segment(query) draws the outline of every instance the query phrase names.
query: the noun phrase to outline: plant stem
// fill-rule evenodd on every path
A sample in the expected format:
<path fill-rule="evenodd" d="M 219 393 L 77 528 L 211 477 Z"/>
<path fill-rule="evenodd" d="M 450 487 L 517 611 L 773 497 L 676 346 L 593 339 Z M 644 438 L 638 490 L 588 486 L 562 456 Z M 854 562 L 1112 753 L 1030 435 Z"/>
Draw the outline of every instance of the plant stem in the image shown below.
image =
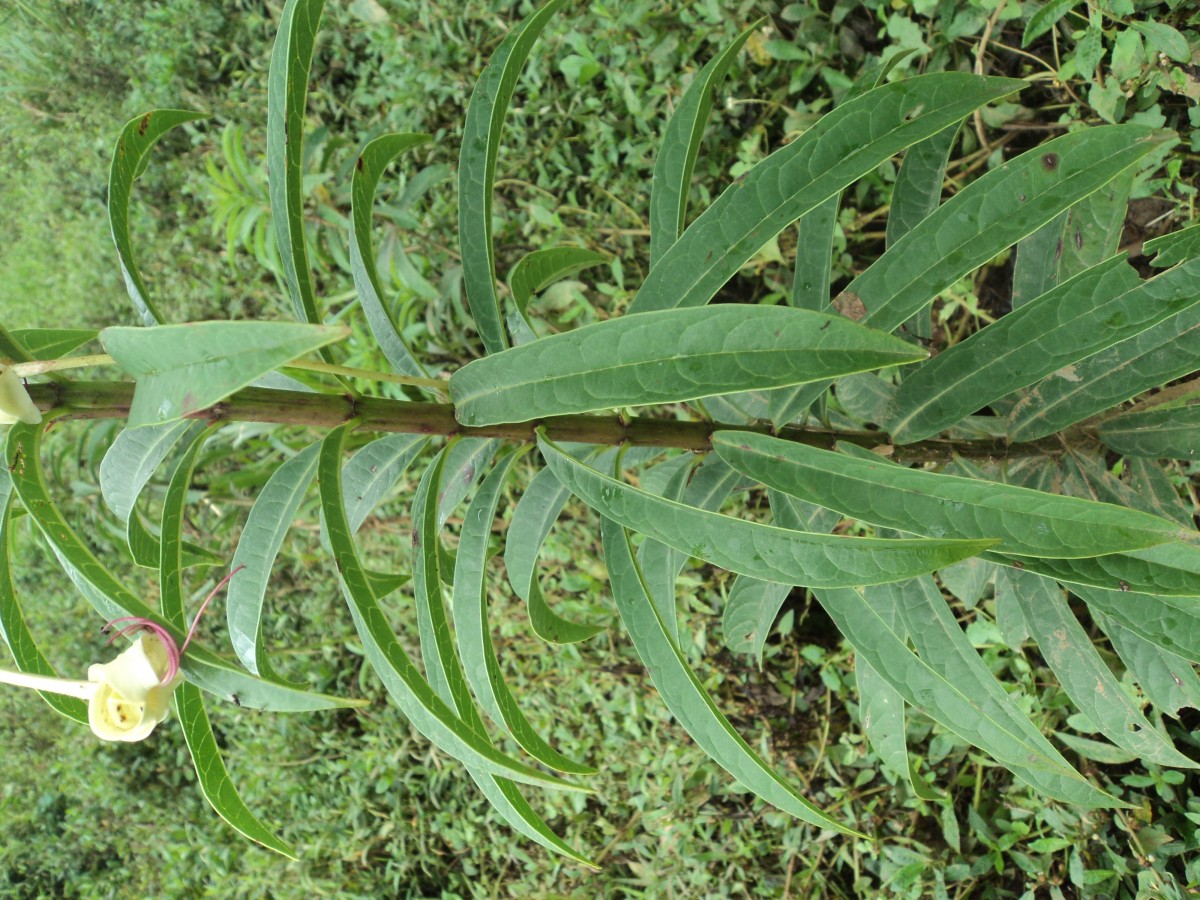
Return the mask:
<path fill-rule="evenodd" d="M 47 676 L 43 676 L 8 670 L 0 669 L 0 683 L 29 688 L 40 691 L 70 696 L 89 701 L 99 684 L 95 683 L 75 681 Z"/>
<path fill-rule="evenodd" d="M 286 363 L 284 367 L 335 375 L 360 378 L 380 382 L 387 382 L 430 389 L 446 394 L 449 385 L 444 380 L 405 376 L 320 362 L 297 359 Z M 23 378 L 76 368 L 116 365 L 114 358 L 107 354 L 94 354 L 84 356 L 16 363 L 10 367 L 16 375 Z"/>
<path fill-rule="evenodd" d="M 360 378 L 368 380 L 414 386 L 434 390 L 444 395 L 448 390 L 448 382 L 441 380 L 391 374 L 364 369 L 311 361 L 293 360 L 283 367 L 329 374 Z"/>
<path fill-rule="evenodd" d="M 346 395 L 245 388 L 211 407 L 189 414 L 189 418 L 213 421 L 253 421 L 331 429 L 356 418 L 362 431 L 496 438 L 519 442 L 534 442 L 539 427 L 554 441 L 612 445 L 624 444 L 701 451 L 711 450 L 711 437 L 716 431 L 739 430 L 766 434 L 830 450 L 839 440 L 868 448 L 882 448 L 888 457 L 901 462 L 950 462 L 956 454 L 971 459 L 999 459 L 1026 456 L 1059 456 L 1072 445 L 1060 435 L 1024 443 L 1007 444 L 1003 439 L 961 440 L 927 440 L 893 447 L 885 433 L 865 431 L 838 431 L 789 426 L 776 430 L 761 424 L 742 425 L 666 419 L 588 415 L 565 415 L 471 428 L 457 423 L 451 404 L 400 401 L 383 398 L 354 398 Z M 29 395 L 42 411 L 59 410 L 59 419 L 127 418 L 135 386 L 126 382 L 66 382 L 29 385 Z M 1091 441 L 1087 433 L 1069 436 Z"/>

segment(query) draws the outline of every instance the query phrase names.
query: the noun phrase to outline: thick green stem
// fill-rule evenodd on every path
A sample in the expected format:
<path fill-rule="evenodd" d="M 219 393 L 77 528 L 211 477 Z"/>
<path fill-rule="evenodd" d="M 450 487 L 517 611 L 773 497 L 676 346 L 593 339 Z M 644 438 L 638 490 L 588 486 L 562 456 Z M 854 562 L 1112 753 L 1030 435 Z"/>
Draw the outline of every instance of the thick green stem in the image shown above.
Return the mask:
<path fill-rule="evenodd" d="M 357 418 L 360 430 L 496 438 L 519 442 L 534 441 L 536 428 L 545 427 L 547 436 L 556 441 L 614 445 L 622 443 L 697 451 L 710 450 L 712 433 L 723 430 L 751 430 L 830 450 L 838 440 L 870 448 L 883 446 L 893 460 L 911 462 L 945 462 L 956 456 L 978 459 L 1060 455 L 1068 446 L 1058 436 L 1031 442 L 1007 444 L 1001 439 L 967 440 L 928 440 L 892 447 L 886 434 L 788 427 L 775 431 L 768 425 L 739 425 L 650 418 L 589 415 L 556 416 L 516 423 L 469 428 L 456 422 L 452 405 L 255 388 L 246 388 L 210 408 L 192 413 L 189 418 L 214 421 L 254 421 L 329 429 Z M 61 419 L 122 418 L 128 415 L 135 385 L 124 382 L 71 382 L 29 385 L 29 394 L 42 411 L 62 410 Z"/>

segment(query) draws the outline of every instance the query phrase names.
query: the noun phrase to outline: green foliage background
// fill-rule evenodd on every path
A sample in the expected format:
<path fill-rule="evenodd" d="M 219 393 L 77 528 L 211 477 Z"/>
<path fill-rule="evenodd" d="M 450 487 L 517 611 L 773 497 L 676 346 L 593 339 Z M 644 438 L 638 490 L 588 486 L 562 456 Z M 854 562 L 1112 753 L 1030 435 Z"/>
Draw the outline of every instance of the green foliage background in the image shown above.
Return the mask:
<path fill-rule="evenodd" d="M 4 778 L 0 794 L 0 893 L 15 896 L 312 896 L 967 896 L 1178 896 L 1198 880 L 1196 775 L 1149 766 L 1104 769 L 1133 810 L 1082 815 L 1037 797 L 1003 770 L 914 715 L 908 736 L 945 801 L 920 801 L 865 745 L 849 653 L 819 607 L 790 603 L 768 647 L 764 672 L 725 650 L 719 622 L 727 580 L 705 568 L 685 570 L 682 624 L 692 661 L 736 726 L 765 749 L 814 801 L 831 810 L 853 803 L 881 840 L 811 842 L 807 828 L 747 797 L 673 724 L 620 632 L 545 653 L 513 601 L 496 603 L 500 648 L 531 717 L 601 766 L 594 798 L 548 795 L 548 819 L 570 840 L 596 846 L 603 871 L 593 875 L 513 839 L 461 773 L 415 734 L 368 674 L 331 571 L 321 574 L 316 528 L 298 529 L 273 582 L 270 644 L 288 644 L 283 671 L 316 689 L 373 698 L 367 711 L 305 716 L 212 715 L 242 793 L 304 853 L 294 865 L 252 847 L 212 818 L 192 783 L 179 731 L 164 727 L 151 743 L 111 747 L 80 739 L 29 697 L 0 692 Z M 989 147 L 968 129 L 950 176 L 961 179 L 997 160 L 996 141 L 1023 148 L 1074 119 L 1166 125 L 1180 130 L 1186 150 L 1134 192 L 1143 199 L 1139 238 L 1191 217 L 1200 134 L 1195 67 L 1176 63 L 1130 22 L 1170 22 L 1186 39 L 1194 62 L 1200 37 L 1188 2 L 1111 2 L 1081 9 L 1021 52 L 1021 36 L 1038 3 L 694 2 L 670 11 L 646 0 L 566 15 L 535 48 L 510 115 L 498 167 L 496 257 L 503 273 L 525 249 L 567 239 L 606 252 L 615 261 L 543 297 L 552 324 L 576 323 L 626 305 L 646 268 L 645 198 L 658 135 L 685 78 L 759 14 L 772 18 L 735 64 L 698 162 L 694 199 L 703 206 L 725 183 L 827 111 L 864 65 L 909 49 L 900 71 L 970 69 L 986 32 L 989 72 L 1040 77 L 1021 103 L 991 110 L 983 124 Z M 0 28 L 0 208 L 0 258 L 7 326 L 133 324 L 106 226 L 104 180 L 113 139 L 126 119 L 156 105 L 206 109 L 212 118 L 167 136 L 138 187 L 133 216 L 145 276 L 181 319 L 278 314 L 287 309 L 269 237 L 264 180 L 266 62 L 280 4 L 186 0 L 126 4 L 14 2 Z M 389 129 L 434 133 L 408 178 L 385 182 L 384 247 L 389 288 L 413 299 L 405 334 L 428 353 L 452 363 L 472 340 L 458 282 L 452 169 L 465 100 L 488 54 L 528 4 L 349 0 L 328 5 L 309 100 L 310 225 L 320 291 L 346 306 L 348 171 L 360 143 Z M 987 603 L 956 610 L 994 673 L 1005 676 L 1042 730 L 1062 727 L 1070 711 L 1037 653 L 1006 649 Z M 230 499 L 200 508 L 189 528 L 233 541 L 250 492 L 279 455 L 266 433 L 248 426 L 237 456 L 202 460 L 201 471 Z M 581 618 L 614 620 L 592 523 L 584 518 L 551 537 L 552 582 L 575 596 Z M 70 426 L 52 474 L 96 552 L 116 558 L 119 543 L 93 524 L 94 491 L 86 475 L 98 465 L 104 431 Z M 841 210 L 835 278 L 853 273 L 859 252 L 879 247 L 894 168 L 886 165 L 857 185 Z M 83 604 L 59 571 L 28 545 L 19 575 L 41 633 Z M 784 248 L 765 251 L 725 289 L 765 302 L 787 291 Z M 946 299 L 947 320 L 964 335 L 988 311 L 987 270 Z M 379 513 L 366 544 L 379 554 L 408 534 L 406 491 Z M 76 634 L 58 634 L 64 672 L 87 666 L 100 639 L 82 613 Z"/>

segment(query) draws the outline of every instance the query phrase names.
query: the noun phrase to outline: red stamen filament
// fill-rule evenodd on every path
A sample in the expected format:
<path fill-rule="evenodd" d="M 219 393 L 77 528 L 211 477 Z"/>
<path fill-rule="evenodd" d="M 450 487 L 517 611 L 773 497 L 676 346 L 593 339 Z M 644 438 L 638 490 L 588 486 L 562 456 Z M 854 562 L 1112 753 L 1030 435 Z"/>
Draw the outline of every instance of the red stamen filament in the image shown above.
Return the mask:
<path fill-rule="evenodd" d="M 110 621 L 104 627 L 104 631 L 121 622 L 130 623 L 117 630 L 106 643 L 111 645 L 118 637 L 127 636 L 141 630 L 151 631 L 162 641 L 168 656 L 168 666 L 160 683 L 167 684 L 173 680 L 178 672 L 181 658 L 192 640 L 201 617 L 215 596 L 245 565 L 239 565 L 225 576 L 213 589 L 202 603 L 193 621 L 181 648 L 176 642 L 172 635 L 162 626 L 151 620 L 142 617 L 130 616 L 121 617 Z"/>

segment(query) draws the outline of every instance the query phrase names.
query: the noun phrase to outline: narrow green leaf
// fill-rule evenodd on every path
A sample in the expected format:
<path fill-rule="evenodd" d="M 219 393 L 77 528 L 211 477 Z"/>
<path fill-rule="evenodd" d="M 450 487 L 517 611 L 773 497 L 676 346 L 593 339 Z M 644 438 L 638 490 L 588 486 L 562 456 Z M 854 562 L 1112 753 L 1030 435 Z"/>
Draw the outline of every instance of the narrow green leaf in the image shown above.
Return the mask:
<path fill-rule="evenodd" d="M 729 596 L 723 619 L 727 646 L 735 652 L 752 653 L 761 670 L 763 649 L 779 610 L 793 586 L 761 581 L 747 576 L 738 575 Z M 839 520 L 839 516 L 831 511 L 775 491 L 768 489 L 768 497 L 775 525 L 797 531 L 829 533 Z M 739 475 L 732 467 L 722 466 L 729 474 Z M 713 454 L 706 459 L 720 459 Z"/>
<path fill-rule="evenodd" d="M 39 328 L 33 329 L 14 329 L 11 335 L 36 359 L 59 359 L 98 337 L 98 331 L 92 329 Z"/>
<path fill-rule="evenodd" d="M 1157 408 L 1141 412 L 1124 414 L 1104 422 L 1098 430 L 1098 437 L 1112 450 L 1125 456 L 1195 460 L 1200 452 L 1200 403 L 1182 407 Z"/>
<path fill-rule="evenodd" d="M 982 598 L 987 586 L 995 576 L 999 568 L 995 565 L 979 558 L 972 558 L 940 570 L 938 578 L 943 587 L 964 604 L 965 609 L 973 609 Z"/>
<path fill-rule="evenodd" d="M 941 198 L 944 178 L 950 154 L 959 134 L 961 123 L 955 123 L 923 141 L 908 148 L 897 173 L 886 228 L 886 244 L 891 246 L 911 231 L 937 209 Z"/>
<path fill-rule="evenodd" d="M 295 358 L 346 336 L 350 330 L 341 326 L 320 326 L 273 322 L 217 321 L 151 328 L 108 327 L 101 332 L 101 342 L 123 370 L 138 380 L 129 417 L 130 427 L 175 420 L 211 406 L 265 374 Z"/>
<path fill-rule="evenodd" d="M 49 494 L 41 463 L 41 445 L 44 427 L 16 424 L 9 429 L 5 463 L 12 475 L 15 492 L 52 548 L 67 575 L 93 607 L 107 621 L 123 616 L 147 618 L 164 627 L 180 645 L 186 636 L 129 590 L 102 564 L 67 522 Z M 297 712 L 360 706 L 363 702 L 309 692 L 253 676 L 232 665 L 194 641 L 181 661 L 181 669 L 187 680 L 204 690 L 230 699 L 236 696 L 242 707 L 272 711 Z"/>
<path fill-rule="evenodd" d="M 532 769 L 498 751 L 447 705 L 420 673 L 396 638 L 372 590 L 351 535 L 346 515 L 340 475 L 343 448 L 348 426 L 341 426 L 330 433 L 322 443 L 318 472 L 322 504 L 327 532 L 339 568 L 339 577 L 368 660 L 399 707 L 417 729 L 439 748 L 470 767 L 525 783 L 576 790 L 581 788 Z"/>
<path fill-rule="evenodd" d="M 357 532 L 369 514 L 398 482 L 428 443 L 428 437 L 421 435 L 395 434 L 376 439 L 359 449 L 342 470 L 343 489 L 347 502 L 347 518 L 352 534 Z"/>
<path fill-rule="evenodd" d="M 497 440 L 468 438 L 457 441 L 448 447 L 444 466 L 446 475 L 442 482 L 437 504 L 437 524 L 440 529 L 449 517 L 462 502 L 485 471 L 502 444 Z"/>
<path fill-rule="evenodd" d="M 492 239 L 492 203 L 498 147 L 507 111 L 520 73 L 536 39 L 564 0 L 549 0 L 512 30 L 493 54 L 475 86 L 466 113 L 459 164 L 459 225 L 464 287 L 471 313 L 487 353 L 495 353 L 507 347 L 503 318 L 495 287 L 495 269 Z"/>
<path fill-rule="evenodd" d="M 531 252 L 522 257 L 510 271 L 508 277 L 509 288 L 517 311 L 532 334 L 532 325 L 528 313 L 528 307 L 532 296 L 564 278 L 607 260 L 606 256 L 590 249 L 579 247 L 553 247 Z"/>
<path fill-rule="evenodd" d="M 202 793 L 215 812 L 230 826 L 249 839 L 291 860 L 298 860 L 294 848 L 279 838 L 256 817 L 241 797 L 224 764 L 219 747 L 206 711 L 201 691 L 193 685 L 185 682 L 176 690 L 174 699 L 176 711 L 195 768 Z"/>
<path fill-rule="evenodd" d="M 185 682 L 176 691 L 174 699 L 182 730 L 196 770 L 202 794 L 219 816 L 241 834 L 290 859 L 296 859 L 294 851 L 254 816 L 239 794 L 225 766 L 198 688 Z M 180 631 L 187 631 L 186 598 L 182 577 L 183 546 L 182 531 L 187 495 L 200 448 L 217 426 L 212 426 L 195 437 L 181 458 L 171 479 L 163 505 L 160 573 L 161 603 L 164 617 Z"/>
<path fill-rule="evenodd" d="M 1200 223 L 1145 241 L 1143 248 L 1144 255 L 1154 256 L 1151 265 L 1157 268 L 1165 268 L 1185 262 L 1200 256 Z"/>
<path fill-rule="evenodd" d="M 401 374 L 424 378 L 428 374 L 417 360 L 404 340 L 386 301 L 377 270 L 371 233 L 372 215 L 376 190 L 381 177 L 388 164 L 406 150 L 431 140 L 431 135 L 391 133 L 368 142 L 361 151 L 352 176 L 351 191 L 351 233 L 349 245 L 351 270 L 359 301 L 376 342 L 393 368 Z"/>
<path fill-rule="evenodd" d="M 784 386 L 923 359 L 925 352 L 891 336 L 868 331 L 840 315 L 788 308 L 729 304 L 697 309 L 668 310 L 606 320 L 471 362 L 451 375 L 450 389 L 458 420 L 468 426 L 524 421 L 534 409 L 540 416 L 594 411 L 619 406 L 675 402 L 742 390 Z"/>
<path fill-rule="evenodd" d="M 1151 560 L 1141 559 L 1134 553 L 1120 553 L 1081 559 L 1049 559 L 1007 554 L 987 553 L 984 558 L 1002 565 L 1025 570 L 1073 585 L 1093 587 L 1140 595 L 1147 594 L 1176 597 L 1200 597 L 1200 573 L 1186 570 Z M 1132 603 L 1141 603 L 1142 597 L 1130 598 Z"/>
<path fill-rule="evenodd" d="M 908 782 L 915 795 L 928 801 L 945 799 L 930 787 L 917 775 L 913 761 L 909 757 L 907 745 L 905 704 L 903 697 L 865 658 L 855 657 L 854 670 L 860 701 L 860 712 L 864 734 L 885 765 Z M 902 641 L 906 639 L 907 633 L 900 610 L 888 592 L 878 591 L 872 593 L 872 605 L 882 620 Z"/>
<path fill-rule="evenodd" d="M 145 325 L 163 324 L 165 320 L 151 298 L 134 258 L 130 234 L 129 209 L 133 181 L 144 171 L 150 150 L 166 132 L 183 123 L 205 118 L 205 114 L 184 110 L 156 109 L 134 118 L 124 126 L 115 146 L 110 168 L 108 190 L 109 194 L 108 213 L 111 232 L 117 251 L 128 294 Z"/>
<path fill-rule="evenodd" d="M 886 540 L 804 533 L 716 514 L 660 498 L 595 471 L 572 458 L 540 434 L 539 447 L 547 464 L 564 485 L 603 515 L 678 550 L 740 574 L 783 583 L 810 586 L 845 586 L 898 580 L 931 571 L 973 555 L 992 545 L 991 541 Z"/>
<path fill-rule="evenodd" d="M 1029 441 L 1052 434 L 1141 393 L 1193 372 L 1200 352 L 1200 305 L 1194 305 L 1135 336 L 1074 364 L 1072 370 L 1063 375 L 1055 374 L 1041 381 L 1028 392 L 1010 413 L 1009 438 L 1014 441 Z"/>
<path fill-rule="evenodd" d="M 1183 657 L 1193 664 L 1200 664 L 1200 611 L 1194 599 L 1142 594 L 1134 595 L 1125 592 L 1071 584 L 1070 589 L 1092 608 L 1116 621 L 1143 639 Z"/>
<path fill-rule="evenodd" d="M 1114 619 L 1094 610 L 1092 614 L 1111 641 L 1115 650 L 1129 669 L 1147 697 L 1161 712 L 1177 718 L 1182 708 L 1200 709 L 1200 680 L 1192 664 L 1186 659 L 1147 640 Z"/>
<path fill-rule="evenodd" d="M 321 316 L 317 307 L 305 238 L 303 168 L 304 119 L 310 69 L 316 37 L 325 0 L 287 0 L 281 13 L 268 74 L 267 121 L 267 141 L 270 203 L 276 241 L 289 293 L 297 319 L 311 325 L 320 324 Z"/>
<path fill-rule="evenodd" d="M 99 469 L 99 483 L 103 499 L 111 511 L 123 522 L 129 522 L 139 496 L 153 474 L 183 436 L 195 423 L 188 421 L 173 421 L 141 428 L 125 428 L 113 441 L 101 462 Z"/>
<path fill-rule="evenodd" d="M 1200 767 L 1177 751 L 1154 727 L 1128 698 L 1082 627 L 1071 612 L 1063 593 L 1052 581 L 1027 572 L 1011 571 L 1007 574 L 1014 586 L 1016 598 L 1043 657 L 1071 701 L 1108 740 L 1145 760 L 1162 765 L 1192 768 Z"/>
<path fill-rule="evenodd" d="M 1116 254 L 1120 241 L 1135 173 L 1129 170 L 1018 242 L 1013 275 L 1012 306 L 1016 309 L 1091 267 L 1097 265 Z"/>
<path fill-rule="evenodd" d="M 725 645 L 731 652 L 750 655 L 761 670 L 763 650 L 780 609 L 792 590 L 792 586 L 738 575 L 729 591 L 722 619 Z"/>
<path fill-rule="evenodd" d="M 589 639 L 605 629 L 600 625 L 581 625 L 560 616 L 548 605 L 536 576 L 536 559 L 545 540 L 570 495 L 549 469 L 543 468 L 530 481 L 514 510 L 505 538 L 505 566 L 509 581 L 515 593 L 527 602 L 531 627 L 537 636 L 548 643 L 574 643 Z"/>
<path fill-rule="evenodd" d="M 725 190 L 662 257 L 646 279 L 630 307 L 629 313 L 704 305 L 768 241 L 792 223 L 896 153 L 939 132 L 985 104 L 1016 92 L 1024 85 L 1013 80 L 972 76 L 961 73 L 940 73 L 884 85 L 846 103 L 823 117 L 798 139 L 771 154 Z"/>
<path fill-rule="evenodd" d="M 1054 734 L 1062 743 L 1082 758 L 1106 765 L 1121 765 L 1136 761 L 1137 757 L 1106 742 L 1091 740 L 1067 732 L 1059 731 Z"/>
<path fill-rule="evenodd" d="M 262 620 L 266 595 L 273 565 L 302 500 L 316 472 L 319 444 L 312 444 L 287 460 L 276 469 L 260 491 L 248 515 L 231 562 L 231 569 L 244 568 L 229 582 L 226 598 L 226 614 L 230 642 L 237 657 L 249 671 L 275 680 L 279 678 L 265 652 Z"/>
<path fill-rule="evenodd" d="M 1052 374 L 1069 381 L 1075 374 L 1074 363 L 1143 332 L 1200 302 L 1200 290 L 1194 284 L 1200 272 L 1200 259 L 1190 272 L 1183 266 L 1141 283 L 1122 257 L 1116 257 L 1081 274 L 1000 319 L 919 367 L 900 387 L 888 426 L 896 442 L 907 443 L 937 434 L 980 407 Z"/>
<path fill-rule="evenodd" d="M 421 650 L 429 682 L 436 694 L 476 737 L 488 747 L 492 746 L 486 727 L 468 688 L 467 679 L 452 641 L 443 599 L 444 567 L 439 533 L 444 523 L 439 508 L 445 473 L 457 466 L 455 453 L 462 442 L 449 446 L 438 454 L 421 479 L 414 498 L 413 518 L 418 540 L 414 571 L 414 583 Z M 595 866 L 555 835 L 520 793 L 514 782 L 468 765 L 468 772 L 492 804 L 515 829 L 550 849 L 590 866 Z"/>
<path fill-rule="evenodd" d="M 1126 463 L 1133 495 L 1141 504 L 1138 508 L 1176 521 L 1188 528 L 1194 528 L 1193 510 L 1190 504 L 1184 502 L 1176 485 L 1161 464 L 1141 458 L 1130 458 Z"/>
<path fill-rule="evenodd" d="M 693 469 L 688 463 L 687 456 L 683 457 L 683 467 L 675 472 L 670 482 L 659 495 L 699 509 L 717 512 L 741 477 L 714 454 L 708 454 Z M 659 611 L 674 640 L 679 641 L 677 620 L 675 583 L 689 555 L 657 541 L 648 539 L 643 541 L 638 551 L 639 565 L 652 598 L 663 603 Z"/>
<path fill-rule="evenodd" d="M 797 221 L 797 248 L 792 287 L 789 300 L 790 306 L 817 311 L 826 309 L 830 301 L 833 244 L 837 225 L 837 214 L 841 194 L 828 198 Z M 792 422 L 804 414 L 814 401 L 800 386 L 775 390 L 769 393 L 768 410 L 770 419 L 776 427 Z"/>
<path fill-rule="evenodd" d="M 944 728 L 983 750 L 1023 780 L 1049 796 L 1086 807 L 1108 807 L 1124 805 L 1086 782 L 1026 719 L 984 665 L 951 615 L 948 623 L 923 586 L 914 590 L 911 583 L 888 589 L 891 597 L 926 604 L 926 612 L 934 618 L 916 631 L 909 629 L 910 636 L 924 640 L 934 652 L 917 657 L 858 589 L 819 590 L 817 598 L 856 652 L 856 658 L 865 659 L 911 706 L 941 724 Z M 939 592 L 935 600 L 946 608 Z"/>
<path fill-rule="evenodd" d="M 610 518 L 603 518 L 601 528 L 605 558 L 614 597 L 624 624 L 661 697 L 672 714 L 705 752 L 742 784 L 765 801 L 804 821 L 851 836 L 859 833 L 833 819 L 799 794 L 745 742 L 716 706 L 691 668 L 677 643 L 673 641 L 652 600 L 630 546 L 628 533 Z"/>
<path fill-rule="evenodd" d="M 1079 0 L 1049 0 L 1034 12 L 1027 22 L 1022 37 L 1022 47 L 1028 47 L 1031 42 L 1054 27 L 1057 22 L 1079 3 Z"/>
<path fill-rule="evenodd" d="M 866 307 L 863 323 L 887 331 L 893 330 L 952 283 L 1131 168 L 1171 138 L 1174 134 L 1140 126 L 1121 125 L 1087 129 L 1061 136 L 1002 164 L 964 188 L 901 238 L 845 289 Z"/>
<path fill-rule="evenodd" d="M 684 231 L 692 176 L 706 125 L 713 106 L 715 92 L 721 85 L 738 53 L 748 39 L 761 24 L 760 19 L 743 31 L 724 49 L 710 59 L 695 76 L 676 107 L 666 127 L 655 163 L 650 196 L 650 264 L 653 268 Z"/>
<path fill-rule="evenodd" d="M 485 579 L 486 562 L 490 559 L 489 543 L 499 501 L 512 465 L 521 456 L 519 452 L 510 454 L 500 461 L 485 479 L 465 515 L 454 569 L 452 610 L 455 633 L 467 682 L 484 709 L 496 724 L 502 726 L 530 756 L 552 769 L 579 775 L 594 774 L 597 770 L 593 767 L 574 762 L 557 751 L 539 734 L 523 713 L 504 680 L 490 630 Z"/>
<path fill-rule="evenodd" d="M 15 504 L 10 493 L 0 497 L 2 508 L 0 514 L 0 638 L 9 650 L 19 671 L 50 677 L 58 677 L 58 673 L 40 650 L 24 618 L 13 581 L 13 547 L 11 523 Z M 59 714 L 86 726 L 89 721 L 86 702 L 81 699 L 50 692 L 38 692 L 43 700 Z"/>
<path fill-rule="evenodd" d="M 863 521 L 937 538 L 952 535 L 975 539 L 998 539 L 995 552 L 1071 558 L 1137 549 L 1184 537 L 1189 534 L 1171 521 L 1136 510 L 1002 484 L 908 468 L 881 459 L 861 459 L 751 432 L 719 432 L 713 437 L 714 450 L 734 468 L 770 487 Z"/>

